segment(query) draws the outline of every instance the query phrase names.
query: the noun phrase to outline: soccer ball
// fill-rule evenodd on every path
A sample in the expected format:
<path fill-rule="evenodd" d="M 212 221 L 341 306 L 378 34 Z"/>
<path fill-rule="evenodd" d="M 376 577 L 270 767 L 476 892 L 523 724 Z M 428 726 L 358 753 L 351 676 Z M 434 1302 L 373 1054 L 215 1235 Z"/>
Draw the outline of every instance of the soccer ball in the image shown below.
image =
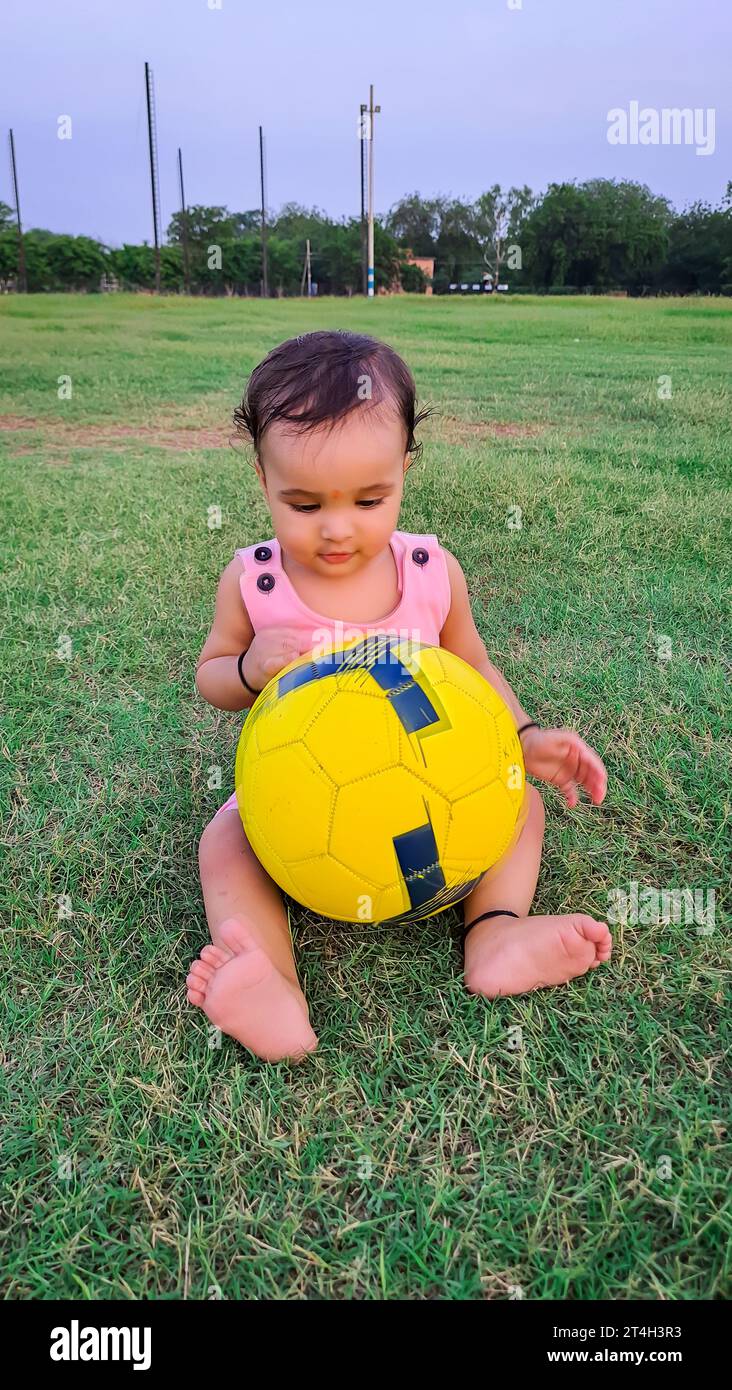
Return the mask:
<path fill-rule="evenodd" d="M 344 643 L 321 657 L 314 652 L 297 658 L 267 684 L 247 714 L 238 746 L 235 773 L 237 802 L 250 845 L 273 880 L 295 900 L 318 915 L 351 922 L 409 922 L 427 918 L 465 897 L 514 842 L 523 818 L 525 779 L 521 747 L 512 715 L 498 693 L 470 665 L 446 650 L 379 633 Z"/>

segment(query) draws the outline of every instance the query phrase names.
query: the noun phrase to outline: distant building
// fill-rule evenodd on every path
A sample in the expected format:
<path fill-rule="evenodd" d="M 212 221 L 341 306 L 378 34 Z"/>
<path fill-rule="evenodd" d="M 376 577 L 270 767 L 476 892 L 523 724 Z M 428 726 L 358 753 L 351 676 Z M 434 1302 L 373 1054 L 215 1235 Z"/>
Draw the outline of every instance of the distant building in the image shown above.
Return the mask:
<path fill-rule="evenodd" d="M 429 282 L 425 289 L 425 295 L 433 294 L 432 283 L 434 273 L 435 257 L 415 257 L 410 249 L 405 254 L 405 258 L 409 264 L 413 264 L 419 267 Z M 391 294 L 404 292 L 399 280 L 396 278 L 389 289 L 379 289 L 379 294 Z"/>
<path fill-rule="evenodd" d="M 419 267 L 430 282 L 425 289 L 425 293 L 430 296 L 433 292 L 431 282 L 434 276 L 434 269 L 435 261 L 434 257 L 414 257 L 410 250 L 407 254 L 407 259 L 409 263 L 417 265 Z"/>

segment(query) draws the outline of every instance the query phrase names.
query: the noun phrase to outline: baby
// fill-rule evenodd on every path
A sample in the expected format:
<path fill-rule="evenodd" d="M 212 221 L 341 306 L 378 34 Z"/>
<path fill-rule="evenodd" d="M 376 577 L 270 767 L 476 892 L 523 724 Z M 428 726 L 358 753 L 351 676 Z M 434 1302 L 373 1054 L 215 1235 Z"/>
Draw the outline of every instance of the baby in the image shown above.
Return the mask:
<path fill-rule="evenodd" d="M 315 331 L 281 343 L 254 369 L 235 421 L 242 435 L 254 445 L 256 473 L 271 513 L 274 538 L 237 551 L 220 578 L 212 626 L 197 663 L 196 682 L 202 697 L 218 708 L 235 711 L 249 708 L 265 684 L 299 655 L 322 645 L 323 632 L 331 632 L 334 646 L 344 636 L 408 630 L 411 640 L 446 648 L 473 666 L 502 695 L 516 720 L 528 775 L 557 786 L 571 808 L 583 787 L 596 805 L 604 800 L 607 778 L 601 758 L 572 730 L 539 728 L 530 718 L 486 652 L 472 616 L 465 577 L 457 559 L 432 536 L 396 531 L 407 469 L 422 451 L 413 430 L 429 411 L 415 415 L 415 384 L 406 363 L 385 343 L 346 331 Z M 214 1024 L 260 1057 L 271 1061 L 300 1058 L 318 1046 L 298 977 L 283 897 L 249 846 L 234 794 L 204 829 L 199 848 L 202 889 L 213 944 L 205 947 L 187 975 L 188 997 Z M 490 999 L 566 982 L 610 959 L 612 942 L 607 924 L 582 913 L 558 916 L 529 916 L 539 872 L 545 813 L 539 791 L 527 782 L 520 832 L 501 862 L 464 897 L 464 977 L 467 990 Z"/>

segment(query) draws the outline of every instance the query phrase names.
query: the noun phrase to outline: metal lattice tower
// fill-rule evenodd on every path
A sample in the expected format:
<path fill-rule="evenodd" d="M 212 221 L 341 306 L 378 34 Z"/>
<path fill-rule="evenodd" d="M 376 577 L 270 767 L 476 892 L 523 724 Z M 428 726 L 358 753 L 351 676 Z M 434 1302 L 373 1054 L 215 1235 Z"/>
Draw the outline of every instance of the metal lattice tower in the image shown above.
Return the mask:
<path fill-rule="evenodd" d="M 15 151 L 13 132 L 12 127 L 9 131 L 9 147 L 11 171 L 11 177 L 14 195 L 18 238 L 18 264 L 16 285 L 19 292 L 27 292 L 27 285 L 25 251 L 22 229 Z"/>
<path fill-rule="evenodd" d="M 145 77 L 148 125 L 149 151 L 155 254 L 155 291 L 159 294 L 161 289 L 159 217 L 160 204 L 158 164 L 156 118 L 153 74 L 150 65 L 145 62 Z"/>

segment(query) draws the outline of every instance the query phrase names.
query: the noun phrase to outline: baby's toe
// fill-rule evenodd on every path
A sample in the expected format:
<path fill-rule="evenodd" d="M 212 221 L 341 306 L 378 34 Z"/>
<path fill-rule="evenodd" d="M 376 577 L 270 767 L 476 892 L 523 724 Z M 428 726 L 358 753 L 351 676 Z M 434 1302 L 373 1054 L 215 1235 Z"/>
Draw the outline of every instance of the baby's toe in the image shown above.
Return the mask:
<path fill-rule="evenodd" d="M 585 938 L 597 942 L 601 941 L 607 933 L 607 925 L 603 922 L 597 920 L 586 914 L 579 914 L 576 919 Z"/>
<path fill-rule="evenodd" d="M 216 968 L 226 963 L 231 957 L 231 952 L 214 945 L 210 944 L 204 947 L 200 954 L 200 960 Z"/>
<path fill-rule="evenodd" d="M 195 960 L 191 965 L 189 974 L 189 978 L 194 977 L 198 980 L 199 984 L 205 984 L 209 982 L 214 972 L 214 967 L 199 960 Z"/>
<path fill-rule="evenodd" d="M 247 926 L 237 918 L 229 918 L 221 926 L 220 931 L 221 937 L 232 954 L 240 954 L 251 950 L 258 945 Z"/>

